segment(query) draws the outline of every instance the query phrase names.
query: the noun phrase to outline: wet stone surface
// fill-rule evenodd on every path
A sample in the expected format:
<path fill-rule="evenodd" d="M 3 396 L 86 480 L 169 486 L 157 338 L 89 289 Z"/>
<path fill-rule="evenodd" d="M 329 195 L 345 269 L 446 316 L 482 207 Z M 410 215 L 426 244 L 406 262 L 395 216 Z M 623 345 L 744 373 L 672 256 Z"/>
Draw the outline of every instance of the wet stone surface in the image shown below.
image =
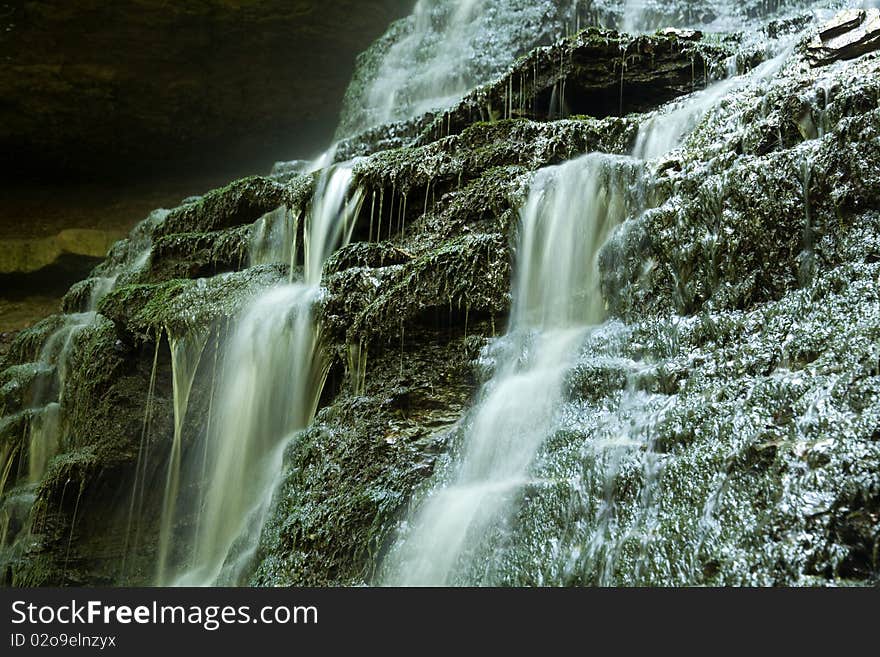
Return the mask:
<path fill-rule="evenodd" d="M 876 53 L 817 66 L 809 42 L 817 33 L 826 45 L 867 24 L 869 12 L 824 29 L 812 24 L 790 44 L 760 52 L 743 35 L 711 39 L 681 32 L 634 40 L 594 29 L 525 57 L 515 72 L 546 62 L 530 89 L 536 99 L 564 78 L 585 94 L 590 82 L 605 100 L 570 106 L 572 116 L 522 114 L 499 100 L 522 76 L 478 88 L 445 118 L 429 111 L 412 128 L 363 133 L 352 175 L 363 196 L 348 244 L 325 262 L 315 306 L 328 373 L 313 424 L 289 437 L 278 487 L 246 579 L 258 585 L 353 585 L 375 583 L 410 510 L 464 440 L 483 384 L 494 375 L 508 322 L 522 208 L 536 171 L 593 151 L 622 155 L 633 151 L 641 128 L 677 110 L 731 53 L 740 77 L 688 128 L 680 146 L 638 167 L 628 183 L 631 211 L 600 252 L 598 265 L 607 320 L 580 343 L 564 376 L 562 400 L 508 515 L 475 544 L 455 583 L 587 585 L 596 584 L 869 584 L 877 582 L 880 538 L 880 342 L 880 214 L 880 88 Z M 287 257 L 251 266 L 255 225 L 282 206 L 292 222 L 293 278 L 302 276 L 305 229 L 320 176 L 291 166 L 282 175 L 244 179 L 144 219 L 64 301 L 64 311 L 16 334 L 0 336 L 0 458 L 0 522 L 6 523 L 0 561 L 4 584 L 148 584 L 154 581 L 161 493 L 174 434 L 174 401 L 168 336 L 209 335 L 189 398 L 182 450 L 190 454 L 205 432 L 225 342 L 250 299 L 292 277 Z M 32 430 L 53 403 L 61 410 L 57 447 L 38 480 L 31 482 L 29 464 L 41 446 Z M 655 91 L 619 114 L 619 82 L 625 56 L 624 83 Z M 787 55 L 773 75 L 746 77 L 779 52 Z M 197 519 L 182 513 L 175 531 L 190 531 Z M 180 494 L 198 496 L 197 476 Z"/>

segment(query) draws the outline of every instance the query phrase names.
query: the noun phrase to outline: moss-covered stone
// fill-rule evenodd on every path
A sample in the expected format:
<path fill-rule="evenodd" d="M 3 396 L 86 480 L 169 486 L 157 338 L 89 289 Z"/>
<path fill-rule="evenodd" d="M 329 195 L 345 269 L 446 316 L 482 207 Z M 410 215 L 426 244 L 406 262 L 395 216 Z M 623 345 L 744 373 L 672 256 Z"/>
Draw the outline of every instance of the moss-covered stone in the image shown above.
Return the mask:
<path fill-rule="evenodd" d="M 248 265 L 248 251 L 251 229 L 250 224 L 236 228 L 206 233 L 189 233 L 165 235 L 157 239 L 152 248 L 145 278 L 150 281 L 159 281 L 184 278 L 203 278 L 226 272 L 239 270 Z"/>
<path fill-rule="evenodd" d="M 37 361 L 40 352 L 45 342 L 65 321 L 65 317 L 61 315 L 51 315 L 33 326 L 18 333 L 9 348 L 4 360 L 0 363 L 0 367 L 4 368 L 13 365 Z"/>
<path fill-rule="evenodd" d="M 274 265 L 262 265 L 239 272 L 222 274 L 209 279 L 176 279 L 154 284 L 135 284 L 117 288 L 103 298 L 99 306 L 99 312 L 109 318 L 124 332 L 145 341 L 151 341 L 159 331 L 167 329 L 175 335 L 185 335 L 188 331 L 208 328 L 216 322 L 236 315 L 258 291 L 286 280 L 286 267 Z"/>
<path fill-rule="evenodd" d="M 548 47 L 536 49 L 513 66 L 502 78 L 467 95 L 458 105 L 438 116 L 419 138 L 419 144 L 457 133 L 476 121 L 492 121 L 520 116 L 541 120 L 551 120 L 573 115 L 584 115 L 600 118 L 650 110 L 672 99 L 703 87 L 720 74 L 724 61 L 734 54 L 733 50 L 719 43 L 679 37 L 675 33 L 633 37 L 626 34 L 590 28 Z"/>
<path fill-rule="evenodd" d="M 623 227 L 603 253 L 603 284 L 613 312 L 627 318 L 643 312 L 664 313 L 671 307 L 682 313 L 694 313 L 705 305 L 712 309 L 747 308 L 761 302 L 779 298 L 785 292 L 808 282 L 818 268 L 832 267 L 856 258 L 872 258 L 876 245 L 872 233 L 876 217 L 866 209 L 878 206 L 880 112 L 876 108 L 876 83 L 845 85 L 850 91 L 837 98 L 838 108 L 855 106 L 852 111 L 824 109 L 822 137 L 781 139 L 770 149 L 747 149 L 740 147 L 748 131 L 730 131 L 722 141 L 720 126 L 727 126 L 747 107 L 763 103 L 765 115 L 776 115 L 816 84 L 814 78 L 795 75 L 778 84 L 766 97 L 757 90 L 715 110 L 679 151 L 661 164 L 662 170 L 654 183 L 664 203 Z M 853 74 L 840 67 L 833 76 L 820 82 L 841 89 L 841 80 Z M 851 234 L 861 235 L 867 252 L 858 254 L 842 247 L 852 243 Z M 877 59 L 860 63 L 865 71 L 877 68 Z M 870 99 L 860 106 L 853 97 Z"/>
<path fill-rule="evenodd" d="M 268 178 L 255 176 L 236 181 L 221 189 L 211 191 L 195 203 L 185 205 L 172 211 L 153 231 L 154 238 L 175 234 L 188 233 L 206 233 L 252 223 L 262 215 L 280 205 L 284 199 L 284 186 Z"/>
<path fill-rule="evenodd" d="M 371 581 L 381 555 L 388 547 L 395 523 L 405 509 L 411 488 L 430 474 L 433 464 L 470 396 L 473 386 L 471 359 L 475 357 L 472 341 L 453 328 L 452 332 L 415 329 L 407 332 L 394 349 L 367 355 L 363 388 L 357 393 L 352 380 L 329 407 L 320 412 L 313 425 L 293 438 L 286 452 L 283 482 L 277 492 L 275 508 L 263 531 L 253 583 L 259 585 L 356 585 Z M 489 330 L 488 325 L 474 325 L 476 334 Z"/>
<path fill-rule="evenodd" d="M 0 417 L 12 412 L 44 403 L 57 396 L 57 385 L 54 379 L 55 369 L 51 364 L 39 363 L 27 363 L 10 367 L 0 373 Z"/>

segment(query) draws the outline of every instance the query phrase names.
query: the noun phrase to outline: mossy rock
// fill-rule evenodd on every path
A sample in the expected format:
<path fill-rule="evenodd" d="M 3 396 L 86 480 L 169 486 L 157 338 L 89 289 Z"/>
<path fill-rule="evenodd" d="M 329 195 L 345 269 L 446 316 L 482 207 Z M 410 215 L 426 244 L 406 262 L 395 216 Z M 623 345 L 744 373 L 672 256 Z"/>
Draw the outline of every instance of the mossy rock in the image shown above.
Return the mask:
<path fill-rule="evenodd" d="M 174 335 L 185 335 L 190 331 L 207 329 L 217 322 L 235 316 L 259 291 L 287 280 L 287 268 L 279 265 L 262 265 L 239 272 L 222 274 L 209 279 L 177 279 L 155 284 L 134 284 L 115 289 L 103 298 L 98 311 L 115 322 L 121 331 L 143 341 L 152 342 L 160 331 L 167 330 Z"/>
<path fill-rule="evenodd" d="M 236 181 L 225 187 L 209 192 L 197 202 L 183 206 L 172 211 L 168 215 L 153 231 L 154 239 L 174 234 L 197 233 L 205 233 L 253 223 L 261 216 L 282 204 L 285 194 L 285 187 L 277 182 L 265 177 L 253 176 Z"/>

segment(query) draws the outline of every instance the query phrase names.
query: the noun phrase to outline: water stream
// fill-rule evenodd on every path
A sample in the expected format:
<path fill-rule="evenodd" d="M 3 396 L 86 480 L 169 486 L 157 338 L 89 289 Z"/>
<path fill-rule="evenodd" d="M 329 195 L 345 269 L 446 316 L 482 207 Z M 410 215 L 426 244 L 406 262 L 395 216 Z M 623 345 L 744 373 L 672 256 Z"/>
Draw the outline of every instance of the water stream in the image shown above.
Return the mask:
<path fill-rule="evenodd" d="M 172 446 L 167 471 L 161 518 L 157 572 L 159 581 L 165 580 L 168 559 L 176 511 L 175 507 L 180 488 L 181 469 L 183 454 L 183 427 L 189 402 L 189 397 L 197 370 L 209 336 L 208 332 L 192 332 L 178 336 L 167 330 L 171 355 L 173 390 L 174 430 Z"/>
<path fill-rule="evenodd" d="M 496 580 L 489 571 L 505 558 L 480 559 L 481 554 L 512 539 L 497 538 L 528 487 L 535 484 L 531 478 L 535 458 L 545 440 L 559 428 L 566 400 L 563 388 L 568 370 L 577 362 L 580 347 L 605 317 L 597 267 L 599 252 L 614 229 L 629 216 L 644 210 L 643 161 L 658 158 L 678 146 L 706 113 L 737 85 L 759 83 L 777 73 L 791 50 L 786 49 L 749 75 L 723 80 L 664 109 L 642 124 L 633 152 L 635 159 L 594 153 L 537 172 L 521 214 L 510 325 L 507 335 L 492 347 L 499 352 L 495 374 L 482 391 L 476 407 L 464 421 L 459 444 L 427 493 L 416 503 L 384 565 L 382 582 L 391 585 L 424 586 L 491 584 Z M 618 406 L 596 430 L 590 445 L 593 480 L 599 488 L 588 492 L 595 504 L 577 559 L 579 569 L 594 572 L 596 584 L 612 584 L 616 556 L 630 531 L 638 531 L 644 546 L 650 531 L 658 463 L 651 450 L 650 428 L 660 412 L 653 396 L 637 391 L 631 384 Z M 617 526 L 614 483 L 624 463 L 645 472 L 640 513 L 631 530 Z M 599 355 L 611 359 L 613 352 Z"/>
<path fill-rule="evenodd" d="M 313 314 L 313 306 L 319 296 L 322 265 L 335 249 L 349 241 L 363 198 L 361 190 L 352 188 L 352 170 L 349 164 L 324 169 L 303 227 L 303 280 L 274 287 L 257 297 L 240 317 L 223 355 L 224 365 L 214 395 L 213 412 L 204 450 L 193 450 L 198 459 L 206 459 L 207 477 L 202 486 L 191 560 L 181 565 L 172 577 L 159 570 L 159 584 L 190 585 L 239 584 L 247 573 L 281 468 L 283 452 L 291 436 L 312 421 L 329 367 L 320 347 L 321 329 Z M 260 245 L 260 257 L 289 258 L 295 246 L 276 239 L 274 249 Z M 288 222 L 286 212 L 275 217 Z M 292 232 L 281 230 L 279 235 L 295 236 Z"/>
<path fill-rule="evenodd" d="M 546 436 L 560 402 L 564 375 L 587 331 L 604 319 L 604 306 L 599 290 L 596 264 L 599 251 L 615 226 L 625 218 L 634 162 L 628 158 L 593 153 L 560 166 L 541 170 L 533 182 L 528 200 L 522 210 L 513 307 L 509 331 L 502 340 L 504 352 L 495 377 L 486 385 L 468 427 L 461 452 L 447 479 L 432 490 L 412 519 L 412 526 L 387 567 L 386 583 L 398 585 L 446 585 L 463 582 L 459 573 L 468 571 L 468 557 L 490 526 L 500 520 L 521 489 L 534 455 Z"/>

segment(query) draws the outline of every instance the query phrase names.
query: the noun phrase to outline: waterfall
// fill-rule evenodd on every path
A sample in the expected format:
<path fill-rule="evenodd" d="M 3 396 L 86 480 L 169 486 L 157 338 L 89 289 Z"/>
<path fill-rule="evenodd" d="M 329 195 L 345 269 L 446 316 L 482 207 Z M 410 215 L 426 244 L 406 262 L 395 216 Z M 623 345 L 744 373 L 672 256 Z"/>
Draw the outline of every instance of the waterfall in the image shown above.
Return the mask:
<path fill-rule="evenodd" d="M 384 583 L 396 585 L 486 584 L 488 566 L 478 560 L 488 538 L 498 534 L 530 480 L 530 469 L 544 441 L 558 428 L 565 401 L 564 384 L 584 342 L 604 319 L 604 303 L 599 290 L 596 258 L 613 229 L 634 211 L 644 210 L 642 162 L 662 156 L 674 148 L 724 96 L 741 84 L 762 82 L 776 74 L 791 52 L 790 45 L 749 75 L 725 79 L 660 111 L 641 126 L 633 151 L 634 159 L 595 153 L 540 171 L 534 178 L 521 215 L 513 305 L 508 333 L 495 348 L 501 352 L 494 377 L 483 387 L 479 402 L 464 423 L 462 443 L 453 450 L 449 463 L 415 509 L 383 566 Z M 659 413 L 652 398 L 631 389 L 606 423 L 612 436 L 605 451 L 597 428 L 595 477 L 609 491 L 628 446 L 650 444 L 650 427 Z M 608 537 L 614 532 L 614 495 L 606 493 L 580 560 L 595 564 L 602 561 L 600 583 L 610 583 L 611 565 L 621 545 Z M 640 519 L 650 524 L 658 467 L 650 449 L 639 452 L 647 482 Z"/>
<path fill-rule="evenodd" d="M 509 330 L 502 342 L 505 354 L 494 378 L 486 385 L 469 422 L 461 452 L 448 478 L 429 493 L 387 567 L 386 583 L 402 585 L 444 585 L 468 582 L 469 559 L 490 527 L 499 522 L 524 485 L 532 459 L 545 438 L 562 397 L 562 386 L 568 365 L 587 332 L 604 318 L 604 307 L 598 287 L 597 254 L 614 227 L 626 217 L 629 175 L 635 163 L 628 158 L 592 153 L 563 165 L 544 169 L 537 174 L 521 216 L 513 310 Z"/>
<path fill-rule="evenodd" d="M 647 15 L 648 13 L 647 0 L 625 0 L 624 4 L 623 19 L 621 29 L 626 33 L 635 34 L 647 30 Z"/>
<path fill-rule="evenodd" d="M 160 532 L 158 566 L 159 580 L 163 582 L 168 559 L 175 515 L 175 503 L 179 494 L 182 453 L 183 427 L 189 402 L 189 398 L 196 372 L 208 339 L 208 332 L 194 332 L 181 336 L 175 336 L 167 330 L 171 355 L 173 392 L 174 428 L 172 447 L 167 472 L 165 490 L 163 501 Z"/>
<path fill-rule="evenodd" d="M 297 227 L 295 214 L 285 204 L 266 214 L 256 221 L 251 230 L 249 249 L 249 266 L 276 263 L 288 263 L 293 267 L 295 263 L 295 243 Z"/>
<path fill-rule="evenodd" d="M 320 329 L 312 310 L 319 295 L 322 265 L 337 247 L 348 242 L 362 201 L 362 191 L 351 190 L 352 166 L 342 165 L 324 170 L 304 225 L 304 273 L 301 281 L 274 287 L 261 294 L 243 313 L 225 350 L 223 372 L 215 392 L 216 401 L 206 445 L 208 462 L 207 480 L 203 484 L 192 562 L 184 565 L 175 578 L 160 577 L 159 584 L 194 585 L 239 584 L 244 576 L 257 546 L 260 530 L 281 470 L 283 452 L 291 435 L 308 425 L 315 413 L 329 365 L 320 352 Z M 285 258 L 294 247 L 290 245 L 276 252 Z"/>
<path fill-rule="evenodd" d="M 381 66 L 367 93 L 368 106 L 375 108 L 374 124 L 383 124 L 404 118 L 400 113 L 401 106 L 408 106 L 408 114 L 413 116 L 451 104 L 473 85 L 474 81 L 463 66 L 461 60 L 476 56 L 473 42 L 479 28 L 477 16 L 486 0 L 459 0 L 455 2 L 439 2 L 435 0 L 418 0 L 411 16 L 413 27 L 409 34 L 393 45 Z M 421 66 L 413 67 L 414 62 L 421 62 Z"/>
<path fill-rule="evenodd" d="M 392 26 L 383 38 L 359 59 L 357 71 L 347 92 L 337 138 L 347 138 L 365 129 L 418 117 L 428 112 L 446 109 L 475 87 L 497 77 L 522 54 L 539 45 L 548 45 L 577 26 L 578 3 L 569 0 L 417 0 L 410 16 Z"/>
<path fill-rule="evenodd" d="M 165 210 L 156 210 L 142 222 L 132 233 L 142 233 L 130 241 L 130 250 L 122 260 L 99 268 L 102 275 L 93 275 L 89 282 L 88 294 L 83 298 L 82 311 L 61 315 L 53 332 L 49 334 L 31 366 L 40 375 L 35 379 L 33 395 L 27 407 L 9 415 L 4 414 L 5 409 L 0 410 L 0 425 L 25 418 L 25 431 L 18 442 L 2 446 L 0 454 L 0 550 L 19 541 L 25 542 L 31 527 L 24 521 L 36 496 L 34 492 L 49 470 L 50 462 L 64 448 L 66 425 L 64 402 L 65 388 L 81 335 L 94 327 L 99 318 L 97 307 L 102 298 L 114 288 L 121 273 L 128 268 L 139 268 L 145 263 L 150 247 L 149 228 L 167 215 Z M 18 519 L 18 527 L 11 529 L 13 516 Z"/>
<path fill-rule="evenodd" d="M 707 113 L 727 96 L 747 84 L 760 84 L 775 77 L 786 62 L 794 47 L 795 38 L 774 46 L 779 50 L 775 55 L 744 76 L 731 76 L 718 81 L 706 88 L 682 99 L 674 101 L 666 108 L 644 122 L 640 126 L 633 152 L 634 157 L 645 160 L 655 159 L 676 148 L 685 136 L 693 130 Z"/>

